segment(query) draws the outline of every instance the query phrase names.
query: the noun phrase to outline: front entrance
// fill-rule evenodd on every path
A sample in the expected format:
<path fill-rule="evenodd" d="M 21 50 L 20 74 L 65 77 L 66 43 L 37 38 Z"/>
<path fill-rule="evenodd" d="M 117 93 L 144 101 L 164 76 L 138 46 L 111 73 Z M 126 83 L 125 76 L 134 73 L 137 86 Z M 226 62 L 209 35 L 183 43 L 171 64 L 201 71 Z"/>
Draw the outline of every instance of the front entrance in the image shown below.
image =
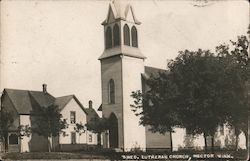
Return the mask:
<path fill-rule="evenodd" d="M 8 152 L 20 152 L 20 149 L 19 138 L 17 134 L 18 133 L 10 133 L 8 137 Z"/>
<path fill-rule="evenodd" d="M 109 118 L 110 124 L 109 134 L 109 138 L 110 148 L 118 148 L 118 122 L 117 118 L 114 113 L 112 113 Z"/>

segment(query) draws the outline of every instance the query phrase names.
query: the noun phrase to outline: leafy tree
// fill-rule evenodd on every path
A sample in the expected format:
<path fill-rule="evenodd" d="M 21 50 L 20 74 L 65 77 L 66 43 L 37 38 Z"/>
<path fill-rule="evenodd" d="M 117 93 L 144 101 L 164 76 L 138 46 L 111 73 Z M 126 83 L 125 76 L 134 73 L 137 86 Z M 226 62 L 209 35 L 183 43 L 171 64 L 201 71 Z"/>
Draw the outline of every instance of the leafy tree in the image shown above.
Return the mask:
<path fill-rule="evenodd" d="M 172 132 L 174 132 L 174 127 L 180 124 L 178 117 L 177 112 L 175 108 L 176 97 L 179 93 L 174 82 L 172 80 L 172 74 L 159 73 L 159 77 L 155 77 L 152 75 L 146 82 L 149 87 L 149 90 L 143 94 L 139 91 L 132 92 L 132 96 L 134 99 L 134 104 L 131 106 L 136 114 L 141 116 L 141 125 L 149 125 L 151 132 L 159 132 L 163 134 L 170 131 L 170 148 L 172 152 Z"/>
<path fill-rule="evenodd" d="M 86 132 L 86 130 L 85 126 L 81 123 L 76 123 L 76 127 L 74 127 L 74 129 L 76 132 L 76 134 L 77 132 L 80 136 L 81 134 Z"/>
<path fill-rule="evenodd" d="M 31 131 L 31 127 L 28 125 L 20 125 L 18 128 L 19 136 L 21 139 L 25 136 L 29 137 L 32 132 Z"/>
<path fill-rule="evenodd" d="M 248 50 L 249 42 L 246 36 L 239 36 L 236 42 L 231 41 L 231 50 L 229 46 L 225 44 L 221 45 L 216 48 L 218 55 L 223 61 L 224 68 L 225 86 L 226 92 L 225 90 L 225 95 L 228 99 L 227 103 L 228 117 L 227 122 L 228 120 L 229 125 L 235 129 L 236 141 L 236 145 L 235 149 L 238 150 L 238 145 L 239 135 L 242 131 L 245 135 L 246 139 L 246 146 L 248 141 L 248 134 L 247 130 L 248 128 L 248 115 L 249 97 L 248 99 L 249 79 L 250 74 L 249 61 Z"/>
<path fill-rule="evenodd" d="M 207 150 L 207 136 L 212 136 L 212 149 L 214 142 L 214 136 L 219 125 L 228 122 L 236 128 L 236 132 L 242 130 L 246 131 L 246 119 L 247 115 L 246 108 L 248 106 L 246 94 L 246 83 L 249 78 L 249 73 L 248 42 L 246 36 L 240 36 L 237 42 L 232 42 L 231 51 L 229 45 L 223 45 L 216 47 L 217 56 L 208 50 L 188 51 L 190 50 L 181 51 L 178 56 L 168 64 L 169 71 L 166 73 L 160 73 L 158 77 L 150 77 L 146 82 L 150 89 L 143 93 L 136 91 L 131 94 L 134 99 L 133 109 L 136 113 L 136 115 L 140 115 L 141 124 L 150 126 L 153 131 L 157 131 L 163 133 L 167 131 L 172 131 L 173 127 L 178 126 L 185 127 L 188 134 L 204 134 L 205 150 Z"/>
<path fill-rule="evenodd" d="M 174 104 L 178 114 L 181 121 L 182 126 L 186 128 L 188 133 L 193 135 L 200 134 L 204 135 L 205 150 L 207 150 L 207 136 L 212 136 L 212 149 L 214 142 L 214 135 L 217 130 L 217 127 L 225 122 L 226 115 L 226 110 L 223 103 L 224 98 L 222 94 L 224 90 L 223 85 L 223 68 L 220 64 L 219 60 L 214 54 L 207 50 L 207 51 L 199 49 L 199 50 L 194 52 L 186 50 L 181 52 L 180 53 L 177 58 L 168 64 L 170 71 L 173 75 L 174 79 L 173 80 L 176 84 L 179 91 L 179 94 L 176 99 L 177 100 Z"/>
<path fill-rule="evenodd" d="M 47 107 L 38 107 L 33 110 L 33 114 L 35 118 L 34 121 L 34 126 L 32 126 L 32 132 L 34 132 L 38 134 L 39 135 L 44 136 L 47 140 L 48 138 L 48 146 L 49 152 L 51 152 L 52 146 L 52 139 L 57 136 L 61 133 L 63 133 L 63 128 L 64 130 L 67 126 L 66 120 L 62 120 L 62 116 L 59 111 L 58 107 L 54 105 L 51 105 Z"/>
<path fill-rule="evenodd" d="M 141 123 L 144 125 L 149 125 L 152 131 L 157 131 L 161 133 L 169 131 L 170 135 L 173 130 L 173 127 L 177 126 L 186 127 L 188 134 L 203 134 L 205 142 L 205 150 L 207 150 L 207 136 L 211 135 L 213 137 L 218 127 L 223 121 L 225 111 L 224 108 L 220 108 L 222 100 L 221 101 L 220 92 L 215 91 L 221 88 L 222 81 L 219 77 L 223 68 L 219 64 L 219 60 L 210 51 L 206 51 L 199 49 L 198 51 L 194 52 L 186 50 L 181 52 L 177 58 L 168 64 L 169 69 L 170 69 L 168 73 L 160 73 L 158 78 L 152 77 L 146 82 L 149 87 L 149 90 L 143 94 L 137 91 L 132 93 L 132 96 L 135 100 L 133 107 L 137 109 L 142 108 L 142 112 L 136 114 L 141 116 Z"/>
<path fill-rule="evenodd" d="M 109 120 L 107 118 L 103 118 L 95 117 L 91 119 L 86 125 L 87 129 L 93 132 L 98 134 L 98 146 L 101 146 L 101 133 L 104 132 L 104 131 L 109 129 L 109 124 L 110 126 Z"/>
<path fill-rule="evenodd" d="M 14 120 L 13 117 L 12 113 L 7 111 L 3 109 L 1 109 L 0 120 L 0 139 L 3 141 L 5 150 L 6 152 L 8 149 L 8 134 L 11 126 Z"/>

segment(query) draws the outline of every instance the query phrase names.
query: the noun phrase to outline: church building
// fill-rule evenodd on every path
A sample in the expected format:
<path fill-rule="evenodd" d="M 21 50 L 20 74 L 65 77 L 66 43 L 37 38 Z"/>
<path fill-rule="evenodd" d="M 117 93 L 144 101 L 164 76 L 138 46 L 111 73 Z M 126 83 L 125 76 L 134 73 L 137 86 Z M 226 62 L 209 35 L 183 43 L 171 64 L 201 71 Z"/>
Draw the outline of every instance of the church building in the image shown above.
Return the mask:
<path fill-rule="evenodd" d="M 109 131 L 109 134 L 104 136 L 104 147 L 117 148 L 123 149 L 125 151 L 138 148 L 142 149 L 151 148 L 170 148 L 169 134 L 163 135 L 149 132 L 145 127 L 139 124 L 139 119 L 131 109 L 130 105 L 134 102 L 131 96 L 130 97 L 132 91 L 139 90 L 143 90 L 142 80 L 144 74 L 149 75 L 153 72 L 157 74 L 160 69 L 144 66 L 144 60 L 147 58 L 140 52 L 138 39 L 139 33 L 138 34 L 141 22 L 137 19 L 132 6 L 123 1 L 112 1 L 109 6 L 107 18 L 102 24 L 104 26 L 105 48 L 103 53 L 99 58 L 101 65 L 102 101 L 102 107 L 103 117 L 109 118 L 113 122 L 112 127 Z"/>
<path fill-rule="evenodd" d="M 130 105 L 133 104 L 132 91 L 145 91 L 147 87 L 145 80 L 152 74 L 156 76 L 160 72 L 166 72 L 166 70 L 145 66 L 144 62 L 146 58 L 140 50 L 140 43 L 138 40 L 141 22 L 136 17 L 133 7 L 125 1 L 117 0 L 113 0 L 109 5 L 107 17 L 102 23 L 104 27 L 104 36 L 105 48 L 102 54 L 99 58 L 101 65 L 102 104 L 102 113 L 103 117 L 108 118 L 112 123 L 111 128 L 103 135 L 103 144 L 104 148 L 112 148 L 127 151 L 138 149 L 142 150 L 157 149 L 169 150 L 171 146 L 170 140 L 172 137 L 173 145 L 173 150 L 178 150 L 182 148 L 189 147 L 197 149 L 203 149 L 204 145 L 204 140 L 202 136 L 197 136 L 195 137 L 186 135 L 185 129 L 176 128 L 171 138 L 169 133 L 164 134 L 150 132 L 148 127 L 145 127 L 139 124 L 140 119 L 131 109 Z M 224 126 L 219 128 L 218 129 L 218 136 L 215 140 L 215 145 L 221 148 L 234 144 L 232 132 Z M 211 143 L 208 142 L 209 147 Z"/>

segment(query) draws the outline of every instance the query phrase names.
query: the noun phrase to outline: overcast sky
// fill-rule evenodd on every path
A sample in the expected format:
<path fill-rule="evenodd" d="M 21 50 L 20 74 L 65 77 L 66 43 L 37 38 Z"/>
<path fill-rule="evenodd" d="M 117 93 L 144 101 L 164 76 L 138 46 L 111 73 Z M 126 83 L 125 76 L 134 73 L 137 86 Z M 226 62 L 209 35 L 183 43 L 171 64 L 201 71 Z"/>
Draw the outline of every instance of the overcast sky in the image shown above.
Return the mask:
<path fill-rule="evenodd" d="M 109 0 L 98 1 L 88 0 L 42 0 L 38 1 L 32 0 L 11 0 L 13 1 L 2 0 L 1 6 L 1 91 L 5 88 L 36 90 L 41 90 L 43 82 L 48 84 L 48 92 L 57 97 L 71 94 L 75 94 L 86 107 L 89 99 L 93 100 L 95 108 L 101 104 L 101 89 L 100 66 L 98 58 L 102 53 L 104 49 L 103 27 L 101 23 L 107 16 Z M 237 35 L 246 35 L 247 29 L 249 22 L 249 1 L 239 0 L 215 1 L 202 2 L 201 0 L 160 0 L 135 0 L 130 2 L 133 6 L 136 16 L 142 23 L 138 32 L 140 49 L 146 57 L 145 65 L 161 68 L 165 68 L 167 60 L 174 58 L 178 55 L 178 51 L 186 49 L 195 50 L 199 48 L 213 50 L 215 46 L 224 42 L 228 43 L 230 39 L 236 40 Z"/>

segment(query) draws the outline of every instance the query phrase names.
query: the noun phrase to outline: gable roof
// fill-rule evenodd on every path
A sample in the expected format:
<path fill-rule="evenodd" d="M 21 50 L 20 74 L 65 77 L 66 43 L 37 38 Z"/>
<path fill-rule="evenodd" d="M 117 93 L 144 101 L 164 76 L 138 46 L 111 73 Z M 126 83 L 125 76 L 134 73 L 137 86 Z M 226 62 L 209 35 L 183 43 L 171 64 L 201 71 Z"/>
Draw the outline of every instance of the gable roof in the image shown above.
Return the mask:
<path fill-rule="evenodd" d="M 18 114 L 23 114 L 30 115 L 33 110 L 34 107 L 38 106 L 43 107 L 47 107 L 51 105 L 55 105 L 58 106 L 59 110 L 63 110 L 66 105 L 73 99 L 75 100 L 80 107 L 86 114 L 87 118 L 87 122 L 88 122 L 94 118 L 99 118 L 99 116 L 93 108 L 84 108 L 84 107 L 76 97 L 75 95 L 69 95 L 55 98 L 53 96 L 46 92 L 36 91 L 23 90 L 15 89 L 4 89 L 4 94 L 8 95 L 9 98 L 11 102 L 16 110 Z"/>
<path fill-rule="evenodd" d="M 69 95 L 67 96 L 57 97 L 55 100 L 54 104 L 57 106 L 58 106 L 58 107 L 61 111 L 69 102 L 73 97 L 73 95 Z"/>
<path fill-rule="evenodd" d="M 53 96 L 46 92 L 46 93 L 38 91 L 28 91 L 29 93 L 41 107 L 47 107 L 53 104 L 55 100 L 55 98 Z"/>
<path fill-rule="evenodd" d="M 103 22 L 102 25 L 104 25 L 108 23 L 109 23 L 109 21 L 110 15 L 114 16 L 114 20 L 120 19 L 125 20 L 127 20 L 128 14 L 131 11 L 133 19 L 135 24 L 140 24 L 142 23 L 138 21 L 136 17 L 134 12 L 133 7 L 124 0 L 113 0 L 109 5 L 109 10 L 106 18 Z M 111 13 L 112 11 L 112 15 Z"/>
<path fill-rule="evenodd" d="M 63 110 L 66 105 L 73 99 L 74 99 L 84 112 L 87 114 L 86 108 L 84 108 L 84 107 L 76 97 L 75 95 L 66 95 L 68 96 L 57 97 L 55 100 L 54 105 L 55 103 L 56 107 L 57 105 L 60 111 Z"/>
<path fill-rule="evenodd" d="M 147 79 L 152 75 L 156 77 L 160 76 L 159 75 L 159 73 L 167 73 L 168 71 L 167 70 L 153 67 L 146 66 L 144 67 L 145 73 L 142 74 L 142 77 L 145 79 Z"/>
<path fill-rule="evenodd" d="M 75 95 L 66 95 L 68 96 L 57 97 L 54 104 L 57 105 L 60 110 L 64 110 L 62 109 L 73 99 L 74 99 L 86 114 L 87 116 L 87 122 L 90 122 L 88 121 L 93 120 L 93 118 L 99 118 L 99 116 L 96 111 L 95 109 L 91 108 L 84 108 L 84 107 L 76 97 Z"/>
<path fill-rule="evenodd" d="M 19 114 L 30 114 L 32 110 L 35 105 L 33 102 L 34 100 L 39 106 L 43 107 L 46 107 L 53 104 L 55 99 L 53 96 L 48 93 L 46 93 L 39 91 L 17 90 L 19 89 L 4 89 L 5 93 L 9 96 L 10 100 L 13 104 L 15 108 Z"/>
<path fill-rule="evenodd" d="M 100 118 L 98 114 L 95 112 L 97 111 L 92 108 L 85 108 L 85 109 L 87 112 L 87 123 L 96 119 L 93 118 L 95 118 L 99 119 Z"/>

